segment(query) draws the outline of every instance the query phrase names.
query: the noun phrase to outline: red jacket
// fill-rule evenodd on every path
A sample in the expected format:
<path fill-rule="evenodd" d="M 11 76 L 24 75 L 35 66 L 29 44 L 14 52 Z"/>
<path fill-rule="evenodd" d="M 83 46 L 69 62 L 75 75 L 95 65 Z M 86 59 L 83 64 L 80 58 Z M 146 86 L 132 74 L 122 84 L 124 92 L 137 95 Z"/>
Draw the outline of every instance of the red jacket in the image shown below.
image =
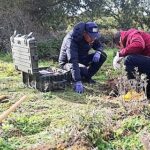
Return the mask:
<path fill-rule="evenodd" d="M 121 41 L 123 45 L 124 48 L 120 50 L 119 55 L 121 57 L 122 57 L 132 54 L 140 54 L 145 56 L 149 56 L 150 58 L 150 34 L 149 34 L 145 32 L 134 29 L 131 29 L 127 31 L 121 31 Z"/>

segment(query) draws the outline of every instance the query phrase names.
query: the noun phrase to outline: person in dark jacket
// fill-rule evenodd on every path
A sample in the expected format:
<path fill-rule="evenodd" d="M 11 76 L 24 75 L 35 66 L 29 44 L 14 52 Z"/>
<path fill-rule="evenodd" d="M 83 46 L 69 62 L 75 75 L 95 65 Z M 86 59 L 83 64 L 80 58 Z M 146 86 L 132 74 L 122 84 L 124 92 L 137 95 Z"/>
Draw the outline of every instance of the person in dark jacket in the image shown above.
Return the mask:
<path fill-rule="evenodd" d="M 116 56 L 114 57 L 113 64 L 114 68 L 117 69 L 120 67 L 120 63 L 122 58 L 124 57 L 125 58 L 124 61 L 125 68 L 127 72 L 128 79 L 134 79 L 135 77 L 134 78 L 135 67 L 137 67 L 139 72 L 142 74 L 143 73 L 147 75 L 149 82 L 148 80 L 147 91 L 147 97 L 150 98 L 150 34 L 146 33 L 147 32 L 140 31 L 136 29 L 130 29 L 126 31 L 120 31 L 115 34 L 114 38 L 114 42 L 119 49 Z"/>
<path fill-rule="evenodd" d="M 59 64 L 61 68 L 72 71 L 71 72 L 73 81 L 74 81 L 74 88 L 75 92 L 79 93 L 83 93 L 84 89 L 82 81 L 85 80 L 90 83 L 94 83 L 96 81 L 92 80 L 92 76 L 95 75 L 105 61 L 107 56 L 106 55 L 103 51 L 103 46 L 100 41 L 99 39 L 100 35 L 97 24 L 93 22 L 89 22 L 83 23 L 85 22 L 81 22 L 74 26 L 73 30 L 68 33 L 64 38 L 61 48 L 59 58 Z M 89 54 L 89 49 L 94 49 L 96 53 Z"/>

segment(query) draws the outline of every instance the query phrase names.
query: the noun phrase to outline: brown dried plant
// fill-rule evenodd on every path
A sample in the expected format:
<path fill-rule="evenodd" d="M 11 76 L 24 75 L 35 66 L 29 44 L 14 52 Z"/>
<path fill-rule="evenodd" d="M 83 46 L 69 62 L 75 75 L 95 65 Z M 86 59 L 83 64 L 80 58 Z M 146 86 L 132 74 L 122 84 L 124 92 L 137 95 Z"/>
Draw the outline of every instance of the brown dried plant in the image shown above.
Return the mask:
<path fill-rule="evenodd" d="M 140 74 L 137 68 L 135 68 L 134 77 L 136 78 L 132 79 L 128 79 L 125 71 L 122 71 L 122 74 L 117 78 L 116 82 L 117 94 L 118 94 L 117 96 L 119 99 L 122 105 L 126 112 L 127 113 L 132 115 L 136 113 L 137 114 L 141 113 L 144 107 L 148 102 L 149 101 L 146 101 L 147 96 L 146 98 L 147 92 L 146 94 L 147 82 L 147 76 L 144 74 Z"/>

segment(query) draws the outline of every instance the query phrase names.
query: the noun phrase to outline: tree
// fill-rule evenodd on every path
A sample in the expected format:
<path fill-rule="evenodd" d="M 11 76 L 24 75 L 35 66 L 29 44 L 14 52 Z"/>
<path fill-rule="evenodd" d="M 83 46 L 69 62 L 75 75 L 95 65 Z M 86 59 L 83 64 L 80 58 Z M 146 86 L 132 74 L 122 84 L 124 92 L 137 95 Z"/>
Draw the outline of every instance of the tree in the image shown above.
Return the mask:
<path fill-rule="evenodd" d="M 150 10 L 146 3 L 146 0 L 145 1 L 143 5 L 142 4 L 142 0 L 111 0 L 107 0 L 105 1 L 105 5 L 106 11 L 105 9 L 106 14 L 113 16 L 118 23 L 118 28 L 125 28 L 125 29 L 133 27 L 139 27 L 143 29 L 146 27 L 144 26 L 150 27 L 149 23 L 148 22 L 150 19 Z M 145 5 L 147 6 L 145 10 Z M 148 0 L 147 1 L 148 3 Z M 149 5 L 150 7 L 150 4 Z"/>

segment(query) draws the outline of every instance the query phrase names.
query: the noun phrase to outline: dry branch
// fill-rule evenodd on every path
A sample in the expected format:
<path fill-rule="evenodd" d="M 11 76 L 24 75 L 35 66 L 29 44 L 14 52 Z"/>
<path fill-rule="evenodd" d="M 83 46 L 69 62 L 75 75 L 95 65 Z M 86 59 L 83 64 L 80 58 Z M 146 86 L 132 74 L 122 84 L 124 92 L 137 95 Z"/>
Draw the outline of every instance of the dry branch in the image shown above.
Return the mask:
<path fill-rule="evenodd" d="M 26 98 L 26 96 L 24 96 L 14 104 L 7 110 L 3 112 L 0 116 L 0 123 L 5 119 L 6 119 L 8 115 L 16 109 Z"/>

